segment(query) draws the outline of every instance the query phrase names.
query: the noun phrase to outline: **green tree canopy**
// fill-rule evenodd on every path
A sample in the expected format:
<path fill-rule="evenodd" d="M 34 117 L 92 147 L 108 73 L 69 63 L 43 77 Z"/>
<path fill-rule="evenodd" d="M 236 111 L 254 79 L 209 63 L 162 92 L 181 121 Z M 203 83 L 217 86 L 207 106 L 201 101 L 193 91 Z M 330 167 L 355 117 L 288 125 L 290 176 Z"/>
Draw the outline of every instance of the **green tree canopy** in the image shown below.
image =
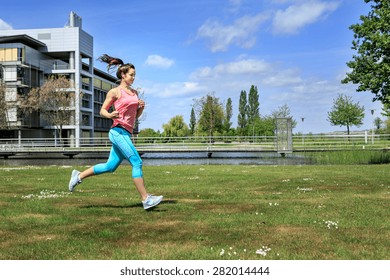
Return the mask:
<path fill-rule="evenodd" d="M 149 128 L 145 128 L 147 129 L 143 129 L 139 132 L 138 136 L 143 137 L 158 137 L 160 136 L 160 132 L 158 131 L 153 130 L 155 129 Z"/>
<path fill-rule="evenodd" d="M 231 120 L 233 113 L 232 101 L 231 98 L 228 98 L 226 105 L 225 114 L 224 123 L 223 121 L 223 126 L 225 131 L 228 132 L 230 131 L 232 123 Z"/>
<path fill-rule="evenodd" d="M 163 124 L 163 130 L 164 128 L 163 135 L 165 137 L 183 137 L 188 136 L 190 132 L 188 127 L 186 123 L 185 124 L 184 119 L 182 115 L 177 115 L 172 118 L 171 118 L 167 124 Z"/>
<path fill-rule="evenodd" d="M 247 113 L 248 109 L 247 100 L 247 94 L 245 90 L 242 90 L 240 94 L 239 105 L 238 124 L 238 130 L 241 135 L 244 135 L 247 127 Z"/>
<path fill-rule="evenodd" d="M 390 1 L 386 0 L 363 0 L 367 3 L 371 3 L 371 11 L 365 16 L 360 17 L 361 22 L 349 27 L 354 33 L 354 39 L 352 43 L 352 49 L 357 51 L 357 54 L 353 56 L 353 60 L 347 63 L 352 72 L 348 73 L 346 78 L 341 81 L 345 83 L 351 82 L 359 85 L 357 91 L 370 91 L 375 95 L 373 101 L 378 100 L 384 103 L 390 103 L 390 85 L 389 81 L 390 73 Z"/>
<path fill-rule="evenodd" d="M 217 132 L 222 133 L 223 129 L 223 125 L 224 113 L 223 107 L 219 99 L 214 96 L 214 94 L 208 94 L 200 99 L 195 101 L 199 116 L 198 125 L 199 123 L 199 130 L 202 132 L 206 132 L 208 136 L 213 136 Z"/>
<path fill-rule="evenodd" d="M 255 122 L 255 126 L 254 130 L 256 131 L 256 135 L 263 136 L 273 136 L 275 133 L 275 120 L 273 116 L 269 116 L 267 115 L 261 117 L 257 120 Z"/>
<path fill-rule="evenodd" d="M 260 106 L 259 100 L 259 96 L 258 91 L 256 86 L 252 85 L 250 89 L 248 97 L 247 116 L 248 121 L 250 124 L 254 124 L 255 120 L 256 120 L 260 117 L 259 112 L 259 104 Z"/>
<path fill-rule="evenodd" d="M 181 137 L 188 136 L 190 132 L 188 127 L 184 120 L 183 116 L 179 115 L 172 117 L 167 124 L 163 124 L 163 128 L 164 130 L 162 134 L 166 137 Z"/>
<path fill-rule="evenodd" d="M 350 133 L 350 126 L 358 126 L 362 125 L 362 121 L 364 117 L 364 106 L 360 106 L 358 101 L 356 104 L 352 100 L 351 96 L 346 96 L 340 93 L 334 101 L 332 109 L 328 114 L 328 120 L 332 125 L 343 126 L 347 127 L 348 136 Z"/>
<path fill-rule="evenodd" d="M 194 108 L 192 107 L 191 111 L 190 120 L 189 127 L 192 135 L 194 134 L 196 126 L 196 117 Z"/>
<path fill-rule="evenodd" d="M 374 119 L 374 123 L 376 130 L 380 130 L 381 127 L 383 123 L 383 121 L 378 117 Z"/>
<path fill-rule="evenodd" d="M 384 103 L 382 109 L 381 115 L 386 117 L 390 118 L 390 102 L 386 102 L 388 103 Z M 390 100 L 390 97 L 389 98 Z"/>

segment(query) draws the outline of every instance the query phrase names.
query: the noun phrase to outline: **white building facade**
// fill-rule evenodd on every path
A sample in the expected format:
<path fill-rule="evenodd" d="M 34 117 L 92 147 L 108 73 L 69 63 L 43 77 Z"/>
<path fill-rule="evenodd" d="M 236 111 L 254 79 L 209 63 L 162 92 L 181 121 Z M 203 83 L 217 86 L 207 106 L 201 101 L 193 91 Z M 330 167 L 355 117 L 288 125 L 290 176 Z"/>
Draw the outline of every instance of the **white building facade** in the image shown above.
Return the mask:
<path fill-rule="evenodd" d="M 82 29 L 82 19 L 71 11 L 68 26 L 60 28 L 13 30 L 0 30 L 0 81 L 5 87 L 5 94 L 0 103 L 0 123 L 0 138 L 50 138 L 59 136 L 57 131 L 38 115 L 25 117 L 21 113 L 18 107 L 18 96 L 25 94 L 33 88 L 42 86 L 50 75 L 64 75 L 70 80 L 73 87 L 69 90 L 75 93 L 75 101 L 69 109 L 73 111 L 68 124 L 63 127 L 62 138 L 66 138 L 71 146 L 79 147 L 82 139 L 106 136 L 112 122 L 99 116 L 100 107 L 105 98 L 105 94 L 115 85 L 116 78 L 104 72 L 94 68 L 93 37 Z"/>

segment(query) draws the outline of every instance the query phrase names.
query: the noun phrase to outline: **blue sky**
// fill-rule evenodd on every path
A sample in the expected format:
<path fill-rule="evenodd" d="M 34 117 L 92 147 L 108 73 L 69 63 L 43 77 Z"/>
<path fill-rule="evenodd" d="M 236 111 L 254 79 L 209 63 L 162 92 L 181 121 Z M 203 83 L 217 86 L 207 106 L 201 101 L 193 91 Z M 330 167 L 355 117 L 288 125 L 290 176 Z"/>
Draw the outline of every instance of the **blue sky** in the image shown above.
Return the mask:
<path fill-rule="evenodd" d="M 224 103 L 230 96 L 233 102 L 233 126 L 237 125 L 238 101 L 241 90 L 249 91 L 251 85 L 256 85 L 259 91 L 260 115 L 268 115 L 285 104 L 289 106 L 292 116 L 298 123 L 294 132 L 314 133 L 344 131 L 345 127 L 331 126 L 327 119 L 327 113 L 331 110 L 334 100 L 339 93 L 345 94 L 365 107 L 366 116 L 360 129 L 352 126 L 352 130 L 372 129 L 374 117 L 381 117 L 381 104 L 372 102 L 373 93 L 356 93 L 356 85 L 339 83 L 349 69 L 346 65 L 354 53 L 351 49 L 353 34 L 349 29 L 350 25 L 358 22 L 360 15 L 368 13 L 370 7 L 362 0 L 222 0 L 173 1 L 169 0 L 87 1 L 70 0 L 53 2 L 45 0 L 37 1 L 18 0 L 2 3 L 0 13 L 0 29 L 58 28 L 67 25 L 69 13 L 73 11 L 82 17 L 84 30 L 94 37 L 94 53 L 96 57 L 105 53 L 135 64 L 137 72 L 134 88 L 142 88 L 147 105 L 141 128 L 149 127 L 162 132 L 162 125 L 177 115 L 182 115 L 188 124 L 193 100 L 212 93 Z M 96 61 L 95 67 L 105 70 L 105 66 Z M 374 116 L 369 112 L 375 108 Z"/>

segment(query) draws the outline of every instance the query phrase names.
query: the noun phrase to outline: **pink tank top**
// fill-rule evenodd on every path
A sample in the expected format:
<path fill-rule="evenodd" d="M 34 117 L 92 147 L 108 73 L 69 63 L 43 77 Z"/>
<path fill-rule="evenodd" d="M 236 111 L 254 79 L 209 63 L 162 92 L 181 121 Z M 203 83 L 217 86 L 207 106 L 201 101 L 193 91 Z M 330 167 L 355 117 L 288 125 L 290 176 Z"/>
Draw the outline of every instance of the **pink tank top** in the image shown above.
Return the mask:
<path fill-rule="evenodd" d="M 137 111 L 138 107 L 138 97 L 136 94 L 130 95 L 124 90 L 120 88 L 121 96 L 114 103 L 115 110 L 119 112 L 119 118 L 113 119 L 113 123 L 112 127 L 119 125 L 121 126 L 132 134 L 136 118 Z"/>

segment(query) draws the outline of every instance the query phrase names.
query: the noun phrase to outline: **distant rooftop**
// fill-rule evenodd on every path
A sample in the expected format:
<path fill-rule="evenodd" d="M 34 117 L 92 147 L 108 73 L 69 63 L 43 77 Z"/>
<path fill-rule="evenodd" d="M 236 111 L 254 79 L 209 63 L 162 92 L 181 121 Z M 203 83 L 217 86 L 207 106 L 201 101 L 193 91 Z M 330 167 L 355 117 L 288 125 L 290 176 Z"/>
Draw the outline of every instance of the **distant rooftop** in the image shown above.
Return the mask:
<path fill-rule="evenodd" d="M 0 36 L 0 43 L 22 43 L 33 48 L 45 47 L 47 45 L 46 44 L 40 41 L 25 34 L 20 34 L 18 35 L 4 36 Z"/>

